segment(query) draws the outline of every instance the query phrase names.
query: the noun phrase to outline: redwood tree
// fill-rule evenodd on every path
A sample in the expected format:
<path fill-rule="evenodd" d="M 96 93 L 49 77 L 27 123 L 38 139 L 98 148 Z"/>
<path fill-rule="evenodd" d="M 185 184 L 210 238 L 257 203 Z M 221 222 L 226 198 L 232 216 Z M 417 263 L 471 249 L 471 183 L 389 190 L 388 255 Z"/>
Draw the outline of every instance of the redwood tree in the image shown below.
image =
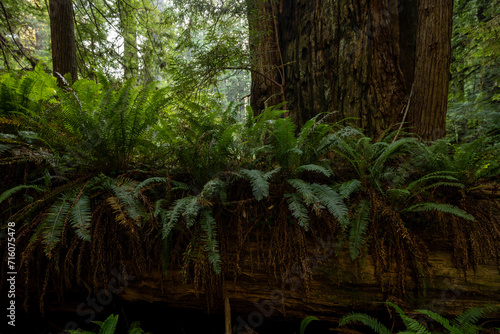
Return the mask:
<path fill-rule="evenodd" d="M 277 91 L 284 90 L 279 99 L 289 101 L 288 107 L 299 125 L 320 112 L 334 112 L 338 120 L 350 117 L 356 118 L 356 125 L 365 129 L 368 135 L 377 136 L 403 122 L 409 122 L 412 131 L 428 141 L 443 136 L 445 132 L 444 123 L 448 93 L 452 12 L 452 0 L 356 0 L 283 0 L 279 1 L 263 0 L 248 0 L 253 6 L 265 11 L 274 25 L 250 22 L 251 31 L 266 29 L 269 33 L 263 35 L 261 44 L 254 43 L 253 55 L 258 58 L 256 70 L 252 75 L 254 81 L 264 73 L 270 78 L 279 78 L 267 89 L 252 90 L 252 100 L 259 101 L 275 96 Z M 262 62 L 266 65 L 266 71 L 259 67 Z M 279 54 L 271 57 L 277 50 Z M 252 103 L 253 107 L 262 105 Z"/>
<path fill-rule="evenodd" d="M 63 86 L 63 81 L 60 75 L 63 76 L 70 73 L 72 81 L 76 81 L 78 79 L 77 72 L 77 65 L 76 48 L 74 28 L 74 16 L 72 0 L 49 0 L 49 10 L 51 34 L 53 69 L 54 75 L 58 78 L 59 85 Z"/>

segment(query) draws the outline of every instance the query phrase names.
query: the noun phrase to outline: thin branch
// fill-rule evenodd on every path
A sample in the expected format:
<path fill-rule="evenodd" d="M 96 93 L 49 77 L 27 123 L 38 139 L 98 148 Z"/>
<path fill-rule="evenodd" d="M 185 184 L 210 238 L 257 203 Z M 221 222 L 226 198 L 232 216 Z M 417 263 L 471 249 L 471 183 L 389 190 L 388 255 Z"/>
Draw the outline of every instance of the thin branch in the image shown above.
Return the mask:
<path fill-rule="evenodd" d="M 9 21 L 7 12 L 2 1 L 0 1 L 0 5 L 4 14 L 5 19 L 9 30 L 11 34 L 11 37 L 14 42 L 18 48 L 19 50 L 30 63 L 34 69 L 35 65 L 36 67 L 36 62 L 30 57 L 29 57 L 25 54 L 23 49 L 22 47 L 17 41 L 14 37 L 15 35 Z"/>

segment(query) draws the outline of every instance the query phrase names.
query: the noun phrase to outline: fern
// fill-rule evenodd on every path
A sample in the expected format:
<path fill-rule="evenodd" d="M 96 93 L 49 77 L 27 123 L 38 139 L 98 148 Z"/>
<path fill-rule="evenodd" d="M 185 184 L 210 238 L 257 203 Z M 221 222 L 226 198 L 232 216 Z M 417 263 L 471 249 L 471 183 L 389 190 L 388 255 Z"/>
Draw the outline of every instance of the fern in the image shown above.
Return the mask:
<path fill-rule="evenodd" d="M 70 222 L 76 233 L 82 240 L 86 241 L 90 241 L 91 238 L 90 233 L 90 224 L 92 220 L 91 213 L 90 199 L 88 195 L 83 194 L 73 205 L 70 212 Z"/>
<path fill-rule="evenodd" d="M 142 215 L 142 207 L 135 197 L 137 185 L 133 182 L 128 180 L 118 180 L 111 184 L 111 188 L 130 218 L 131 218 L 138 223 Z"/>
<path fill-rule="evenodd" d="M 356 179 L 352 179 L 354 180 L 347 181 L 341 184 L 337 187 L 337 190 L 342 198 L 345 199 L 349 199 L 350 195 L 362 189 L 362 185 L 360 181 Z"/>
<path fill-rule="evenodd" d="M 197 196 L 189 196 L 182 198 L 175 201 L 172 206 L 170 210 L 167 212 L 166 216 L 167 220 L 167 224 L 170 225 L 177 223 L 182 215 L 186 210 L 187 205 L 191 203 L 195 200 L 197 200 Z"/>
<path fill-rule="evenodd" d="M 412 206 L 408 208 L 402 210 L 402 212 L 413 212 L 432 211 L 436 211 L 444 213 L 452 214 L 458 217 L 471 221 L 475 221 L 474 217 L 463 210 L 457 207 L 450 204 L 434 203 L 420 203 Z"/>
<path fill-rule="evenodd" d="M 300 328 L 300 334 L 305 334 L 305 331 L 310 322 L 314 321 L 318 321 L 319 319 L 313 316 L 309 316 L 305 318 L 301 321 Z"/>
<path fill-rule="evenodd" d="M 226 184 L 226 183 L 219 178 L 215 178 L 206 183 L 200 193 L 200 199 L 205 200 L 209 200 L 218 195 L 221 201 L 223 202 L 226 200 L 227 196 L 226 189 L 225 190 Z"/>
<path fill-rule="evenodd" d="M 190 196 L 190 201 L 186 204 L 184 213 L 183 214 L 186 220 L 188 228 L 189 227 L 191 227 L 195 222 L 201 207 L 200 206 L 198 202 L 198 197 L 194 196 L 192 196 L 191 198 Z"/>
<path fill-rule="evenodd" d="M 3 192 L 0 196 L 0 203 L 2 202 L 14 194 L 24 189 L 34 189 L 39 192 L 42 192 L 46 190 L 46 189 L 43 188 L 38 186 L 32 185 L 19 185 Z"/>
<path fill-rule="evenodd" d="M 302 196 L 302 198 L 306 205 L 310 205 L 315 202 L 318 202 L 319 200 L 314 193 L 311 184 L 308 183 L 300 179 L 289 179 L 287 182 L 296 189 L 298 193 Z"/>
<path fill-rule="evenodd" d="M 313 164 L 309 164 L 307 165 L 303 165 L 297 168 L 295 171 L 296 174 L 300 174 L 301 172 L 305 172 L 305 171 L 309 172 L 313 172 L 317 173 L 322 174 L 327 177 L 330 177 L 332 174 L 331 170 L 321 166 Z"/>
<path fill-rule="evenodd" d="M 487 306 L 483 308 L 474 307 L 467 310 L 462 313 L 452 320 L 452 323 L 465 333 L 470 334 L 477 333 L 479 328 L 475 324 L 483 317 L 488 314 L 499 310 L 500 307 L 496 306 Z"/>
<path fill-rule="evenodd" d="M 254 196 L 257 201 L 260 201 L 265 198 L 269 196 L 269 182 L 266 180 L 265 173 L 259 170 L 255 170 L 241 169 L 239 173 L 250 181 L 252 187 L 252 191 Z"/>
<path fill-rule="evenodd" d="M 59 241 L 64 225 L 66 218 L 71 207 L 71 195 L 67 193 L 61 196 L 57 202 L 52 205 L 48 212 L 47 217 L 43 222 L 41 226 L 43 243 L 46 245 L 44 250 L 47 255 L 50 255 L 52 250 L 56 245 Z"/>
<path fill-rule="evenodd" d="M 308 231 L 309 218 L 308 214 L 308 210 L 302 205 L 300 196 L 296 193 L 292 194 L 287 193 L 283 196 L 287 199 L 289 209 L 294 217 L 298 220 L 299 225 Z"/>
<path fill-rule="evenodd" d="M 136 194 L 137 193 L 143 189 L 151 184 L 158 183 L 165 183 L 166 181 L 167 180 L 163 177 L 152 177 L 143 181 L 136 185 L 134 190 Z"/>
<path fill-rule="evenodd" d="M 212 263 L 214 270 L 219 275 L 221 271 L 221 261 L 219 253 L 218 246 L 216 228 L 216 222 L 212 215 L 212 212 L 209 210 L 203 210 L 201 214 L 201 218 L 200 222 L 201 226 L 205 233 L 204 244 L 204 248 L 208 255 L 208 260 Z"/>
<path fill-rule="evenodd" d="M 391 331 L 376 319 L 372 317 L 365 314 L 359 313 L 353 313 L 348 315 L 341 318 L 339 322 L 339 326 L 341 327 L 354 322 L 360 322 L 369 327 L 376 333 L 381 334 L 391 334 Z"/>
<path fill-rule="evenodd" d="M 420 309 L 422 310 L 415 310 L 418 312 L 426 315 L 440 324 L 446 329 L 448 330 L 450 334 L 463 334 L 463 332 L 458 328 L 451 324 L 449 320 L 429 310 Z"/>
<path fill-rule="evenodd" d="M 346 228 L 349 222 L 347 216 L 348 210 L 339 194 L 330 187 L 326 185 L 314 183 L 311 186 L 312 191 L 315 196 L 328 210 L 339 222 L 343 228 Z"/>
<path fill-rule="evenodd" d="M 370 203 L 368 200 L 364 200 L 359 203 L 354 218 L 351 222 L 350 232 L 349 237 L 349 248 L 351 259 L 354 260 L 358 257 L 361 249 L 364 243 L 364 236 L 368 227 L 369 221 L 370 207 Z"/>
<path fill-rule="evenodd" d="M 399 315 L 403 322 L 409 330 L 410 330 L 417 334 L 431 334 L 423 325 L 416 320 L 409 317 L 403 312 L 403 310 L 393 303 L 388 301 L 385 303 L 394 308 Z"/>

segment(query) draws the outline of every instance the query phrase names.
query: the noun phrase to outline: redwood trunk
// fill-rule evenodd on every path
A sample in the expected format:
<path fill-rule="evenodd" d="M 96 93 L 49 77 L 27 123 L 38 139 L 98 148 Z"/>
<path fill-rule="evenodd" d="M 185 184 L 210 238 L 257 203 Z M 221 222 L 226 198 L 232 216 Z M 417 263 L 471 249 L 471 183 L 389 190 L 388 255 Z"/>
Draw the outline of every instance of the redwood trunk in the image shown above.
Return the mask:
<path fill-rule="evenodd" d="M 49 0 L 49 7 L 51 34 L 52 49 L 53 71 L 58 80 L 60 86 L 64 85 L 61 77 L 70 74 L 73 82 L 78 79 L 77 72 L 76 44 L 75 39 L 73 17 L 74 19 L 73 5 L 71 0 Z"/>
<path fill-rule="evenodd" d="M 280 103 L 285 101 L 284 88 L 283 65 L 281 59 L 280 47 L 277 41 L 277 19 L 276 14 L 277 9 L 273 3 L 267 0 L 248 0 L 248 19 L 250 28 L 250 47 L 252 58 L 251 95 L 251 107 L 256 115 L 260 113 L 266 108 Z"/>
<path fill-rule="evenodd" d="M 255 53 L 268 68 L 284 67 L 283 83 L 285 96 L 292 116 L 300 126 L 319 112 L 334 112 L 337 120 L 351 118 L 350 122 L 366 130 L 367 135 L 377 137 L 389 129 L 396 129 L 399 123 L 411 120 L 412 130 L 426 139 L 435 139 L 435 134 L 444 135 L 443 127 L 446 110 L 448 75 L 444 79 L 444 72 L 448 73 L 450 53 L 449 45 L 452 14 L 449 0 L 434 6 L 445 9 L 432 13 L 425 10 L 425 1 L 419 3 L 409 0 L 337 0 L 280 0 L 265 2 L 268 13 L 274 14 L 277 25 L 265 25 L 264 29 L 271 32 L 268 37 L 278 41 L 278 56 L 273 43 L 260 44 L 259 53 Z M 263 100 L 270 97 L 269 90 L 252 88 L 252 101 Z M 429 136 L 428 127 L 441 129 Z M 416 100 L 423 105 L 418 111 L 413 105 Z M 409 116 L 404 113 L 410 101 L 412 95 Z M 434 121 L 423 124 L 416 115 L 425 120 L 434 119 Z M 429 45 L 433 45 L 437 52 L 432 55 Z M 253 80 L 257 80 L 258 74 L 252 73 Z M 251 27 L 261 28 L 251 21 Z"/>
<path fill-rule="evenodd" d="M 419 0 L 418 15 L 419 19 L 417 41 L 414 94 L 409 111 L 408 120 L 412 127 L 413 131 L 426 140 L 435 140 L 445 136 L 446 114 L 450 74 L 449 70 L 451 61 L 451 41 L 453 0 Z"/>

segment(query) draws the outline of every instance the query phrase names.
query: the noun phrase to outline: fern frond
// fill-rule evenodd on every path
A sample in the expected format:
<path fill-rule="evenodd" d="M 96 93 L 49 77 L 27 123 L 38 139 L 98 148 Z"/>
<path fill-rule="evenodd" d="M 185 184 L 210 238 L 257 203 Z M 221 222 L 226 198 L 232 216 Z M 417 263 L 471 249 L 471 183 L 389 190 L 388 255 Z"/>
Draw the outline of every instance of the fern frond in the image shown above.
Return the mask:
<path fill-rule="evenodd" d="M 311 184 L 308 183 L 300 179 L 289 179 L 287 182 L 293 187 L 294 187 L 297 191 L 302 197 L 306 205 L 309 205 L 315 202 L 319 201 L 319 200 L 314 193 Z"/>
<path fill-rule="evenodd" d="M 20 185 L 15 187 L 14 187 L 3 192 L 0 196 L 0 203 L 19 191 L 25 189 L 34 189 L 39 192 L 42 192 L 46 190 L 45 188 L 33 185 Z"/>
<path fill-rule="evenodd" d="M 255 170 L 242 169 L 239 173 L 249 180 L 251 184 L 254 197 L 259 201 L 269 196 L 269 182 L 266 180 L 265 175 L 262 171 L 253 169 Z"/>
<path fill-rule="evenodd" d="M 391 331 L 387 327 L 382 324 L 376 319 L 366 314 L 360 313 L 353 313 L 348 315 L 341 318 L 339 322 L 339 327 L 344 326 L 350 323 L 360 322 L 369 327 L 376 333 L 381 334 L 391 334 Z"/>
<path fill-rule="evenodd" d="M 300 328 L 300 334 L 305 334 L 305 331 L 310 322 L 314 321 L 318 321 L 319 319 L 313 316 L 309 316 L 305 318 L 301 321 Z"/>
<path fill-rule="evenodd" d="M 359 180 L 355 179 L 352 180 L 344 182 L 338 186 L 338 191 L 340 195 L 343 199 L 349 199 L 350 195 L 362 189 L 362 184 Z"/>
<path fill-rule="evenodd" d="M 412 146 L 417 147 L 421 145 L 415 138 L 402 138 L 386 146 L 382 152 L 375 161 L 371 169 L 371 175 L 378 175 L 381 173 L 386 162 L 393 157 L 394 154 L 408 152 Z"/>
<path fill-rule="evenodd" d="M 296 193 L 291 194 L 287 193 L 283 196 L 287 199 L 289 209 L 294 217 L 298 220 L 299 225 L 308 231 L 309 218 L 308 211 L 304 205 L 302 205 L 300 196 Z"/>
<path fill-rule="evenodd" d="M 122 204 L 118 198 L 114 196 L 111 196 L 106 199 L 106 201 L 110 206 L 113 210 L 115 217 L 115 221 L 127 227 L 129 227 L 129 222 L 127 218 L 128 215 L 124 209 Z"/>
<path fill-rule="evenodd" d="M 186 211 L 186 207 L 191 203 L 194 201 L 198 201 L 196 196 L 188 196 L 183 198 L 182 198 L 175 201 L 166 215 L 168 222 L 169 225 L 177 223 L 182 215 Z"/>
<path fill-rule="evenodd" d="M 113 315 L 112 313 L 105 321 L 101 323 L 98 323 L 100 327 L 99 334 L 115 334 L 115 332 L 117 325 L 118 319 L 118 315 Z"/>
<path fill-rule="evenodd" d="M 500 310 L 500 307 L 496 306 L 487 306 L 482 308 L 475 307 L 468 309 L 459 315 L 454 319 L 452 321 L 453 324 L 463 331 L 468 334 L 477 333 L 477 326 L 474 325 L 482 318 L 488 314 L 496 311 Z"/>
<path fill-rule="evenodd" d="M 201 218 L 200 222 L 201 226 L 205 233 L 204 244 L 204 248 L 208 255 L 208 259 L 212 264 L 215 272 L 218 274 L 221 272 L 221 261 L 219 253 L 217 238 L 216 226 L 216 222 L 212 215 L 212 212 L 209 210 L 203 210 L 201 214 Z"/>
<path fill-rule="evenodd" d="M 184 213 L 183 214 L 186 220 L 188 228 L 189 227 L 191 227 L 195 222 L 199 212 L 201 208 L 200 204 L 198 202 L 198 197 L 194 196 L 192 196 L 190 201 L 186 204 Z"/>
<path fill-rule="evenodd" d="M 59 241 L 64 225 L 66 218 L 71 207 L 71 197 L 69 193 L 66 193 L 61 196 L 58 201 L 51 206 L 47 215 L 47 217 L 42 224 L 42 236 L 45 247 L 44 251 L 48 255 L 51 253 L 52 249 L 56 246 Z"/>
<path fill-rule="evenodd" d="M 406 327 L 412 331 L 417 334 L 431 334 L 431 332 L 427 330 L 428 329 L 416 320 L 409 317 L 405 314 L 403 310 L 393 303 L 388 301 L 385 303 L 394 308 L 399 315 Z"/>
<path fill-rule="evenodd" d="M 349 237 L 349 248 L 351 260 L 355 260 L 359 255 L 362 247 L 364 243 L 364 236 L 368 227 L 369 221 L 370 207 L 370 203 L 368 200 L 364 200 L 359 203 L 354 218 L 351 222 L 350 232 Z"/>
<path fill-rule="evenodd" d="M 90 224 L 92 220 L 91 213 L 92 213 L 89 196 L 84 194 L 78 200 L 72 207 L 70 213 L 70 222 L 76 233 L 82 240 L 86 241 L 90 241 L 91 238 L 90 233 Z"/>
<path fill-rule="evenodd" d="M 226 183 L 219 178 L 215 178 L 207 182 L 200 193 L 200 199 L 203 201 L 208 201 L 212 199 L 216 196 L 218 195 L 221 201 L 224 202 L 227 198 L 226 187 Z"/>
<path fill-rule="evenodd" d="M 164 177 L 151 177 L 141 182 L 135 186 L 135 193 L 137 193 L 143 189 L 151 184 L 156 183 L 164 183 L 166 182 L 166 178 Z"/>
<path fill-rule="evenodd" d="M 421 309 L 419 310 L 415 310 L 418 312 L 426 315 L 437 322 L 449 331 L 450 334 L 463 334 L 461 330 L 450 323 L 451 322 L 447 319 L 434 312 L 433 312 L 429 310 Z"/>
<path fill-rule="evenodd" d="M 336 192 L 329 186 L 321 184 L 313 183 L 311 186 L 313 193 L 319 200 L 328 210 L 339 222 L 343 228 L 346 228 L 349 222 L 347 216 L 348 210 L 342 199 L 338 193 Z"/>
<path fill-rule="evenodd" d="M 438 211 L 444 213 L 452 214 L 458 217 L 471 221 L 475 221 L 474 217 L 463 210 L 457 207 L 450 204 L 436 203 L 419 203 L 401 211 L 404 212 L 411 212 L 434 211 Z"/>
<path fill-rule="evenodd" d="M 327 177 L 330 177 L 332 174 L 331 170 L 328 169 L 324 167 L 314 164 L 309 164 L 307 165 L 303 165 L 297 168 L 295 171 L 296 174 L 300 174 L 300 173 L 305 171 L 309 172 L 313 172 L 317 173 L 322 174 Z"/>
<path fill-rule="evenodd" d="M 136 192 L 135 190 L 137 186 L 135 182 L 130 181 L 126 180 L 118 180 L 111 184 L 111 188 L 116 196 L 121 202 L 129 217 L 133 219 L 137 224 L 142 216 L 142 207 L 136 198 Z"/>

